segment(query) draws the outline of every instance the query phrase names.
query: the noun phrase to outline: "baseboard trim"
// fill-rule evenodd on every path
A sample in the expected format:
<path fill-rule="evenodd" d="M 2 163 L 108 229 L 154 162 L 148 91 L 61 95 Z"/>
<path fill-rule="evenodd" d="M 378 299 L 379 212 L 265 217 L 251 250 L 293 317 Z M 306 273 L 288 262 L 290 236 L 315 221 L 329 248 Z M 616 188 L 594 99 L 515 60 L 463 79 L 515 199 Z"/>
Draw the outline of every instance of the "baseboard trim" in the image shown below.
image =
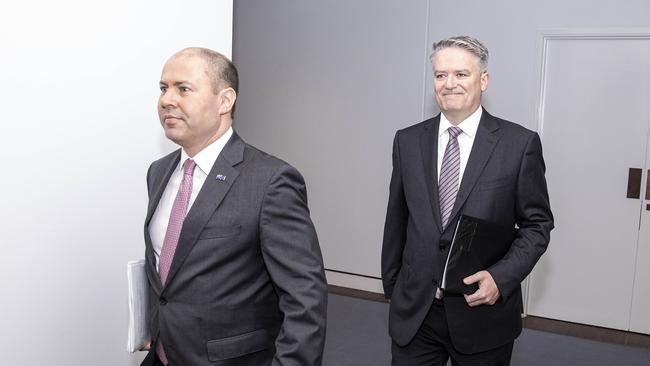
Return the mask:
<path fill-rule="evenodd" d="M 601 327 L 539 317 L 529 315 L 522 320 L 525 328 L 560 334 L 609 343 L 613 343 L 637 347 L 650 348 L 650 335 L 643 334 Z"/>
<path fill-rule="evenodd" d="M 334 285 L 339 287 L 360 290 L 372 293 L 383 293 L 383 285 L 380 278 L 365 275 L 326 269 L 325 272 L 328 284 Z"/>
<path fill-rule="evenodd" d="M 329 294 L 330 293 L 350 297 L 367 300 L 379 302 L 388 303 L 388 300 L 385 298 L 383 293 L 372 292 L 368 291 L 349 288 L 340 286 L 332 285 L 328 285 Z"/>
<path fill-rule="evenodd" d="M 529 315 L 523 318 L 523 326 L 528 329 L 538 330 L 558 334 L 566 335 L 586 339 L 603 342 L 619 344 L 650 349 L 650 335 L 618 330 L 607 328 L 539 317 Z M 334 285 L 328 285 L 329 293 L 377 302 L 388 303 L 383 293 L 369 291 Z"/>

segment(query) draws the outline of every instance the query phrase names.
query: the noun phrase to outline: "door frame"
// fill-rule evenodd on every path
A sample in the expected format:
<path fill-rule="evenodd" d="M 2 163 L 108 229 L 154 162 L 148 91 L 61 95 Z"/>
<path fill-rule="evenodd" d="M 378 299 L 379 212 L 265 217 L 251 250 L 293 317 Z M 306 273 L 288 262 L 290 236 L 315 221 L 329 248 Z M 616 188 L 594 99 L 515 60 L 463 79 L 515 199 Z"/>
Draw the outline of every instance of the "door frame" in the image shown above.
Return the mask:
<path fill-rule="evenodd" d="M 531 107 L 531 121 L 535 121 L 536 128 L 542 142 L 544 144 L 544 136 L 543 132 L 544 126 L 544 112 L 546 100 L 547 67 L 548 57 L 548 49 L 550 41 L 559 40 L 650 40 L 650 28 L 571 28 L 567 29 L 542 29 L 537 31 L 537 50 L 536 65 L 537 75 L 533 84 L 536 101 Z M 530 274 L 524 280 L 522 284 L 523 288 L 523 317 L 528 315 L 530 280 Z M 642 187 L 646 186 L 642 181 Z"/>

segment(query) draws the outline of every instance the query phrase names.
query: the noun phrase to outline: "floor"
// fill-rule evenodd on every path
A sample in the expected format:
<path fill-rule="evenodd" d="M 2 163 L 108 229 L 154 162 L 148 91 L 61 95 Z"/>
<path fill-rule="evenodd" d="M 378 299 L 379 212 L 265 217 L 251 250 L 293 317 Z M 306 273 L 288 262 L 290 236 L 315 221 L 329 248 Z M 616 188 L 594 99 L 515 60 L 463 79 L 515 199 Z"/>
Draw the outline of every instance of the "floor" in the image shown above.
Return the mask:
<path fill-rule="evenodd" d="M 323 365 L 330 366 L 373 366 L 390 365 L 390 340 L 387 329 L 388 304 L 333 294 L 329 294 L 327 339 Z M 650 349 L 639 348 L 599 342 L 528 329 L 524 329 L 522 335 L 515 341 L 511 366 L 650 366 Z"/>

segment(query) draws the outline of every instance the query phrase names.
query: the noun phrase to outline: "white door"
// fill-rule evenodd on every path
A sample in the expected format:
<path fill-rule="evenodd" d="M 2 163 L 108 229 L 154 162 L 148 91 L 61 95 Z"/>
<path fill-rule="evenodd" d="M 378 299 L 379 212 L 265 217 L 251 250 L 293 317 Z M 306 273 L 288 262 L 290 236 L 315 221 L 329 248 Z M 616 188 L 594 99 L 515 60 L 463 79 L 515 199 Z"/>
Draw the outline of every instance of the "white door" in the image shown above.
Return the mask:
<path fill-rule="evenodd" d="M 542 133 L 551 205 L 555 217 L 556 229 L 552 232 L 550 246 L 530 276 L 527 314 L 543 317 L 625 330 L 629 330 L 633 293 L 646 293 L 633 298 L 637 315 L 631 319 L 645 318 L 645 330 L 648 334 L 647 317 L 639 313 L 641 308 L 648 309 L 649 276 L 639 274 L 635 285 L 635 269 L 645 266 L 646 274 L 650 265 L 650 259 L 636 260 L 637 253 L 650 257 L 648 244 L 639 245 L 639 232 L 642 198 L 627 198 L 629 168 L 645 169 L 650 121 L 650 38 L 559 37 L 546 40 L 542 101 Z M 650 238 L 650 230 L 646 229 L 645 242 Z"/>
<path fill-rule="evenodd" d="M 634 284 L 630 321 L 630 330 L 634 332 L 650 334 L 650 182 L 648 175 L 650 172 L 650 149 L 648 149 L 648 157 L 646 160 L 645 179 L 642 192 L 644 201 L 641 210 L 641 219 L 640 232 L 637 249 Z"/>

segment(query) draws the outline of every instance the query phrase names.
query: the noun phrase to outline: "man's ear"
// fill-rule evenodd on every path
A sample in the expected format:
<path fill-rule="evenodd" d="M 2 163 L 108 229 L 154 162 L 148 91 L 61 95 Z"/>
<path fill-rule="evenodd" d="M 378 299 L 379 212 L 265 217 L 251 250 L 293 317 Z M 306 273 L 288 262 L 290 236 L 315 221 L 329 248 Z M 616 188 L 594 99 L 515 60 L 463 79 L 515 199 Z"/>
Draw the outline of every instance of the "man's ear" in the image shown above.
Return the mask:
<path fill-rule="evenodd" d="M 220 106 L 219 111 L 221 115 L 231 113 L 235 103 L 237 95 L 233 88 L 229 87 L 222 89 L 219 93 L 219 100 Z"/>
<path fill-rule="evenodd" d="M 489 79 L 489 75 L 486 69 L 485 71 L 483 71 L 480 78 L 481 90 L 483 93 L 487 88 Z"/>

